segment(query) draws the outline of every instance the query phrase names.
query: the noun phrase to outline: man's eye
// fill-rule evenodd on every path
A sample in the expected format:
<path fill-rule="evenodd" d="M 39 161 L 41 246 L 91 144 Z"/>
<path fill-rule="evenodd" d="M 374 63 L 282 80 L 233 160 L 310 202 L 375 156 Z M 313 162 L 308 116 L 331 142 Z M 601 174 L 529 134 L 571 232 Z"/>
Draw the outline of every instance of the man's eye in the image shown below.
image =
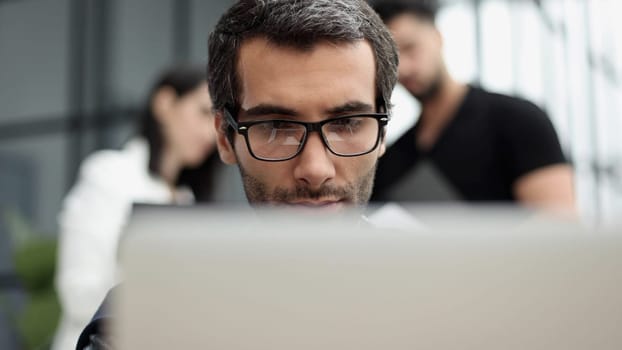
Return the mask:
<path fill-rule="evenodd" d="M 355 131 L 359 128 L 362 123 L 362 122 L 361 118 L 343 118 L 345 119 L 334 120 L 336 121 L 330 123 L 330 128 L 333 130 L 344 130 L 351 131 L 351 132 Z"/>
<path fill-rule="evenodd" d="M 266 121 L 253 125 L 249 132 L 249 136 L 255 141 L 267 144 L 277 143 L 278 144 L 288 144 L 293 143 L 298 144 L 301 138 L 303 137 L 305 130 L 304 126 L 286 121 L 273 120 L 271 121 Z"/>

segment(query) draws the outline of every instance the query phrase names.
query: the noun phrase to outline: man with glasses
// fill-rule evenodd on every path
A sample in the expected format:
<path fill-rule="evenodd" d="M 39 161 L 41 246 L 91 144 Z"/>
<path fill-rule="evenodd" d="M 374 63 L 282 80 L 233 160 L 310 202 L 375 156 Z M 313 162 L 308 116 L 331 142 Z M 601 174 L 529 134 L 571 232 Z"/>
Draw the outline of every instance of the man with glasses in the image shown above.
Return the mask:
<path fill-rule="evenodd" d="M 293 205 L 328 208 L 365 204 L 370 199 L 377 160 L 384 152 L 384 128 L 389 119 L 389 99 L 396 80 L 397 54 L 392 39 L 380 20 L 364 1 L 242 1 L 233 6 L 221 19 L 210 37 L 209 50 L 208 80 L 216 111 L 216 125 L 219 135 L 217 143 L 221 158 L 225 163 L 238 165 L 242 175 L 246 196 L 251 204 Z"/>
<path fill-rule="evenodd" d="M 209 40 L 208 82 L 216 113 L 215 123 L 218 131 L 217 145 L 222 160 L 229 164 L 237 164 L 241 172 L 246 195 L 250 203 L 320 209 L 332 211 L 349 206 L 366 204 L 370 198 L 378 158 L 385 152 L 384 135 L 391 107 L 387 104 L 397 79 L 397 51 L 390 34 L 374 11 L 362 0 L 242 0 L 232 6 L 221 18 Z M 79 339 L 78 350 L 102 342 L 98 325 L 107 318 L 96 316 Z"/>

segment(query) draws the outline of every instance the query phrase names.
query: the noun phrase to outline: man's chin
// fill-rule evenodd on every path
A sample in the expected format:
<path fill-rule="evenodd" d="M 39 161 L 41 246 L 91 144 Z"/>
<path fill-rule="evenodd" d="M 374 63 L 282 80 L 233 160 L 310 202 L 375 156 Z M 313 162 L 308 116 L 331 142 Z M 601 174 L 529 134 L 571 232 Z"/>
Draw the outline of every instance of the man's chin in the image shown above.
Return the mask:
<path fill-rule="evenodd" d="M 424 88 L 419 85 L 416 86 L 418 87 L 409 87 L 408 90 L 411 94 L 414 97 L 418 100 L 421 101 L 425 100 L 430 97 L 430 89 L 428 89 Z"/>

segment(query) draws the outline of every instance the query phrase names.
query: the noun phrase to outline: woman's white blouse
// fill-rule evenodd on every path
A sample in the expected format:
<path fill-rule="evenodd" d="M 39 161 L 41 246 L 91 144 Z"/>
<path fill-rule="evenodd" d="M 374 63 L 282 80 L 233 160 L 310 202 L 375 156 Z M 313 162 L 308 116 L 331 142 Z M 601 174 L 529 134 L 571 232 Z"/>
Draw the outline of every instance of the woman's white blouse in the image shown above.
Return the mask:
<path fill-rule="evenodd" d="M 117 248 L 119 239 L 130 214 L 133 203 L 171 204 L 175 197 L 178 204 L 190 204 L 195 201 L 189 188 L 177 188 L 174 197 L 172 191 L 163 180 L 150 174 L 148 170 L 148 146 L 143 139 L 134 139 L 127 143 L 121 151 L 99 151 L 88 157 L 81 166 L 77 182 L 65 198 L 59 218 L 60 235 L 59 240 L 59 255 L 57 267 L 56 285 L 63 311 L 61 322 L 54 343 L 54 349 L 74 349 L 80 332 L 88 322 L 104 298 L 108 290 L 116 284 L 118 278 L 117 263 Z"/>

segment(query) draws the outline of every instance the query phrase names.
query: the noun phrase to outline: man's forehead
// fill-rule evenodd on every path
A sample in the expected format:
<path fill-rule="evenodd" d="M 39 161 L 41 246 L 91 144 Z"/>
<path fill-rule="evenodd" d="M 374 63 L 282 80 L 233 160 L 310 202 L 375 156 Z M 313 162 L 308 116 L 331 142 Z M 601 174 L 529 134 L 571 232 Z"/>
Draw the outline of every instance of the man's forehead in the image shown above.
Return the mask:
<path fill-rule="evenodd" d="M 338 44 L 327 42 L 319 42 L 311 47 L 301 48 L 277 45 L 262 37 L 249 39 L 241 45 L 237 67 L 240 86 L 241 104 L 269 103 L 274 104 L 289 102 L 296 104 L 297 100 L 310 100 L 321 95 L 325 95 L 326 108 L 352 101 L 375 102 L 375 58 L 370 44 L 363 40 L 348 43 Z M 335 98 L 335 103 L 331 103 L 331 98 Z"/>
<path fill-rule="evenodd" d="M 308 62 L 317 55 L 328 55 L 335 59 L 341 57 L 349 55 L 363 55 L 375 61 L 372 48 L 368 41 L 362 39 L 351 42 L 341 42 L 337 43 L 323 40 L 309 46 L 302 46 L 284 45 L 274 42 L 263 36 L 258 36 L 244 40 L 240 46 L 238 57 L 237 68 L 238 73 L 242 79 L 242 74 L 251 66 L 258 66 L 265 67 L 267 63 L 279 63 L 277 67 L 282 68 L 289 67 L 280 65 L 286 63 L 292 64 L 296 66 L 303 62 Z M 339 62 L 333 60 L 332 64 L 338 64 Z"/>

